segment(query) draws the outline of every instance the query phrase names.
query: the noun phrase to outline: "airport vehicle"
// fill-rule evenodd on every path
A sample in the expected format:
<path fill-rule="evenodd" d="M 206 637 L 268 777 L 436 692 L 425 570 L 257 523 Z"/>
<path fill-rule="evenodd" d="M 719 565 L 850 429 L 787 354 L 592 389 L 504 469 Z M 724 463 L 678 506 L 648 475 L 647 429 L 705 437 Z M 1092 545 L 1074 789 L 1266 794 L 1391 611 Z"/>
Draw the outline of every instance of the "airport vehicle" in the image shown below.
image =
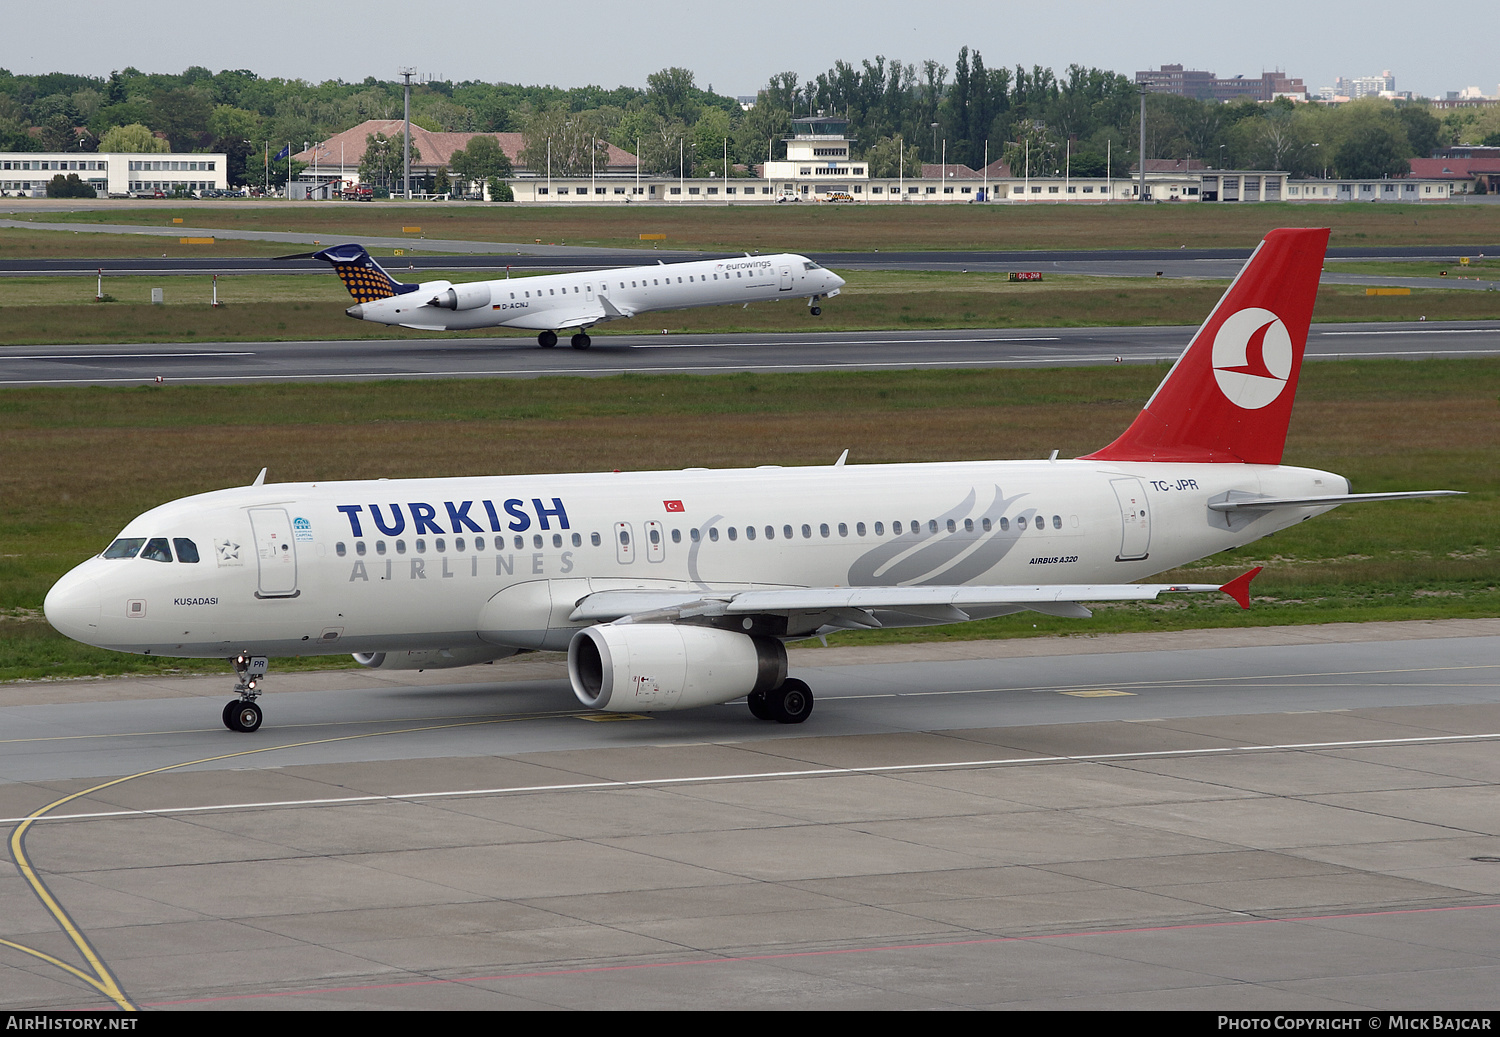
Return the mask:
<path fill-rule="evenodd" d="M 584 705 L 609 712 L 681 709 L 746 698 L 753 715 L 786 723 L 803 722 L 813 707 L 812 690 L 787 674 L 786 642 L 842 629 L 949 623 L 1026 611 L 1085 618 L 1089 601 L 1151 600 L 1166 592 L 1226 591 L 1247 608 L 1252 571 L 1222 586 L 1130 582 L 1245 543 L 1350 502 L 1444 495 L 1455 491 L 1355 494 L 1341 475 L 1280 464 L 1328 232 L 1301 229 L 1270 232 L 1133 423 L 1111 444 L 1080 459 L 978 462 L 813 467 L 268 484 L 218 490 L 163 504 L 130 521 L 108 548 L 61 578 L 45 598 L 45 616 L 62 633 L 89 644 L 127 652 L 236 659 L 238 696 L 223 708 L 226 727 L 248 732 L 262 723 L 258 699 L 269 656 L 352 652 L 363 666 L 386 669 L 460 667 L 530 650 L 567 650 L 572 689 Z"/>
<path fill-rule="evenodd" d="M 570 343 L 574 349 L 588 349 L 592 342 L 587 332 L 596 324 L 652 312 L 807 297 L 812 315 L 821 314 L 820 301 L 838 294 L 845 282 L 841 277 L 800 255 L 784 254 L 686 262 L 455 284 L 445 279 L 406 285 L 393 279 L 359 244 L 344 244 L 315 252 L 279 257 L 283 259 L 316 259 L 330 263 L 357 302 L 345 311 L 349 317 L 421 330 L 437 331 L 503 327 L 538 330 L 538 344 L 546 349 L 557 345 L 559 332 L 572 331 Z"/>

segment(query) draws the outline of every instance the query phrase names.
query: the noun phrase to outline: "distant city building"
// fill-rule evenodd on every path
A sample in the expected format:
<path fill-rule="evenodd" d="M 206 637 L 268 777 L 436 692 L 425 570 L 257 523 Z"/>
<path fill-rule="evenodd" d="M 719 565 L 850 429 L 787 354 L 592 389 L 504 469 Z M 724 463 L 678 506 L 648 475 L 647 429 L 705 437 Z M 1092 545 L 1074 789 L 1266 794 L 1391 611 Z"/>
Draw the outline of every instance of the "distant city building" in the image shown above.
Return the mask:
<path fill-rule="evenodd" d="M 1394 95 L 1396 90 L 1394 77 L 1390 70 L 1385 70 L 1378 76 L 1357 77 L 1350 82 L 1350 88 L 1345 92 L 1354 99 L 1358 100 L 1364 97 Z"/>
<path fill-rule="evenodd" d="M 1397 92 L 1395 85 L 1395 78 L 1390 70 L 1383 70 L 1380 75 L 1350 78 L 1336 77 L 1333 85 L 1321 88 L 1315 96 L 1320 100 L 1327 102 L 1342 103 L 1369 97 L 1381 97 L 1391 99 L 1411 99 L 1411 92 Z"/>
<path fill-rule="evenodd" d="M 1181 65 L 1163 65 L 1157 70 L 1136 71 L 1135 82 L 1152 92 L 1173 94 L 1202 100 L 1233 101 L 1245 98 L 1259 102 L 1269 102 L 1283 95 L 1304 101 L 1308 93 L 1302 79 L 1288 77 L 1282 71 L 1265 72 L 1253 79 L 1241 76 L 1221 78 L 1211 71 L 1189 70 Z"/>
<path fill-rule="evenodd" d="M 1458 91 L 1447 91 L 1444 97 L 1430 102 L 1435 109 L 1446 110 L 1461 108 L 1483 108 L 1500 106 L 1500 86 L 1497 86 L 1496 96 L 1486 96 L 1478 86 L 1470 86 Z"/>

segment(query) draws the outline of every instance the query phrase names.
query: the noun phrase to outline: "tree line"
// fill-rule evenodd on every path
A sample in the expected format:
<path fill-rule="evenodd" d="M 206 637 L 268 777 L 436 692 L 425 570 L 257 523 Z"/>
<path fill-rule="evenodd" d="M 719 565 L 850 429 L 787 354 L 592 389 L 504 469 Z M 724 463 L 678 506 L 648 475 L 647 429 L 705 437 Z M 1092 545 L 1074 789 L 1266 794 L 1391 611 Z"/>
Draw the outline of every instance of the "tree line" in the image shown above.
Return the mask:
<path fill-rule="evenodd" d="M 950 67 L 932 60 L 910 63 L 879 56 L 854 64 L 843 61 L 807 79 L 792 70 L 771 75 L 749 108 L 698 83 L 690 69 L 666 68 L 647 76 L 645 88 L 562 88 L 473 81 L 413 83 L 412 120 L 430 131 L 522 132 L 522 165 L 560 175 L 586 174 L 608 143 L 635 154 L 647 174 L 698 176 L 742 175 L 768 159 L 781 159 L 795 118 L 822 113 L 847 119 L 857 158 L 879 177 L 943 160 L 976 168 L 1003 157 L 1018 175 L 1029 165 L 1031 174 L 1126 175 L 1137 160 L 1141 96 L 1127 76 L 1072 64 L 1062 74 L 1041 66 L 987 67 L 980 52 L 963 47 Z M 404 86 L 399 79 L 312 83 L 194 66 L 175 76 L 126 68 L 102 77 L 57 73 L 18 76 L 0 68 L 0 151 L 160 150 L 224 152 L 232 183 L 259 182 L 267 155 L 318 141 L 366 120 L 401 118 Z M 1404 173 L 1409 159 L 1450 143 L 1500 143 L 1500 109 L 1463 109 L 1437 114 L 1425 103 L 1366 100 L 1343 105 L 1238 102 L 1229 104 L 1148 93 L 1145 116 L 1148 158 L 1203 160 L 1209 166 L 1287 170 L 1298 175 L 1380 176 Z M 286 177 L 285 159 L 270 168 L 272 182 Z M 485 154 L 470 167 L 489 170 L 494 158 Z M 389 142 L 372 157 L 389 165 Z"/>

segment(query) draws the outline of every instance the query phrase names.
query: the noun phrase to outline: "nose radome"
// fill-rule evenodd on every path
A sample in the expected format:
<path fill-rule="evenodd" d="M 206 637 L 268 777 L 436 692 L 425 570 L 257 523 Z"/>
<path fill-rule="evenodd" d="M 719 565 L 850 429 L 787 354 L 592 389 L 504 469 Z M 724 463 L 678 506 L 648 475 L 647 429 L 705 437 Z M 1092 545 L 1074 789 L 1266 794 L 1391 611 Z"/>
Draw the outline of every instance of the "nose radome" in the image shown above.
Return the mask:
<path fill-rule="evenodd" d="M 63 576 L 49 591 L 44 600 L 44 613 L 49 623 L 63 635 L 85 643 L 90 643 L 97 638 L 101 607 L 101 596 L 99 586 L 93 578 L 74 572 Z"/>

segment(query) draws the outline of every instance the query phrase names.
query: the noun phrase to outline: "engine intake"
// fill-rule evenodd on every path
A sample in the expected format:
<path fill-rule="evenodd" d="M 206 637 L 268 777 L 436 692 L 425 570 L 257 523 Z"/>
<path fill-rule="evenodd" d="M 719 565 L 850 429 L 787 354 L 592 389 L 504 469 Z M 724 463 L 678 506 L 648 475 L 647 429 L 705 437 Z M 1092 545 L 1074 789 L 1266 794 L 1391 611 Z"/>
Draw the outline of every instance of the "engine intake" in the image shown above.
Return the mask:
<path fill-rule="evenodd" d="M 765 692 L 780 686 L 787 676 L 786 648 L 779 640 L 705 627 L 660 623 L 591 626 L 575 633 L 568 647 L 569 678 L 576 696 L 587 707 L 611 712 L 664 711 L 722 703 L 758 691 Z"/>

